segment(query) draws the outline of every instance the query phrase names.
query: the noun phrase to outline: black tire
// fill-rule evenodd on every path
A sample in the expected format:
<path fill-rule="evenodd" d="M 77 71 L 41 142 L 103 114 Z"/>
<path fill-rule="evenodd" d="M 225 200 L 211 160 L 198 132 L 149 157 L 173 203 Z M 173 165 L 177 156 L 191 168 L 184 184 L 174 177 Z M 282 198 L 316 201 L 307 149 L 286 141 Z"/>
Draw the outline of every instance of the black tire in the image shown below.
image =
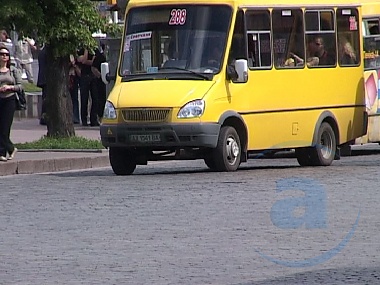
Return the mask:
<path fill-rule="evenodd" d="M 110 163 L 114 173 L 117 175 L 129 175 L 133 173 L 136 168 L 137 163 L 132 154 L 131 151 L 124 149 L 111 147 L 109 150 L 109 157 Z"/>
<path fill-rule="evenodd" d="M 352 152 L 351 145 L 347 144 L 340 147 L 340 156 L 351 156 L 352 154 Z"/>
<path fill-rule="evenodd" d="M 337 145 L 336 140 L 336 136 L 331 126 L 327 122 L 323 122 L 320 127 L 318 131 L 317 138 L 317 142 L 316 146 L 308 148 L 303 148 L 296 150 L 297 160 L 301 166 L 326 166 L 331 165 L 335 157 Z"/>
<path fill-rule="evenodd" d="M 216 148 L 212 152 L 212 161 L 210 165 L 215 167 L 215 170 L 220 171 L 233 171 L 237 170 L 240 164 L 241 160 L 241 146 L 240 139 L 236 131 L 233 127 L 227 126 L 223 126 L 220 131 L 218 141 Z"/>
<path fill-rule="evenodd" d="M 204 157 L 204 161 L 206 165 L 206 166 L 212 170 L 216 170 L 215 162 L 212 155 L 207 155 Z"/>
<path fill-rule="evenodd" d="M 313 161 L 311 157 L 312 155 L 313 148 L 298 148 L 300 149 L 295 149 L 295 153 L 298 163 L 302 166 L 311 166 L 313 165 Z"/>
<path fill-rule="evenodd" d="M 312 154 L 312 160 L 314 165 L 319 166 L 330 166 L 333 161 L 335 157 L 337 145 L 335 133 L 330 125 L 326 122 L 321 124 L 318 132 L 317 145 L 316 145 Z"/>

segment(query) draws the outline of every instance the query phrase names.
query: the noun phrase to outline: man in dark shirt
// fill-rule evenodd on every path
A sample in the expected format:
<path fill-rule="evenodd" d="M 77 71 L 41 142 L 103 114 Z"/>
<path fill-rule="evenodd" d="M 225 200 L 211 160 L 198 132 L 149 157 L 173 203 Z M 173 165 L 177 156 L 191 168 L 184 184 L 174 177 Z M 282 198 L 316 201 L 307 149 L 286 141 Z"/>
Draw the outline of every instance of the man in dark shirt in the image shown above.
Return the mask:
<path fill-rule="evenodd" d="M 83 126 L 88 126 L 88 120 L 87 122 L 88 114 L 88 103 L 90 96 L 91 98 L 90 121 L 90 126 L 99 126 L 97 115 L 98 97 L 97 99 L 95 80 L 94 76 L 91 70 L 92 65 L 94 56 L 86 49 L 81 49 L 78 54 L 78 61 L 80 66 L 81 72 L 80 80 L 81 114 L 81 120 Z"/>
<path fill-rule="evenodd" d="M 97 92 L 96 96 L 98 100 L 98 104 L 97 113 L 99 118 L 102 118 L 106 101 L 107 94 L 106 93 L 106 86 L 104 82 L 102 81 L 101 76 L 101 64 L 107 61 L 106 60 L 104 53 L 104 44 L 102 44 L 100 48 L 95 50 L 95 55 L 91 69 L 95 77 L 95 83 L 96 87 L 95 91 Z"/>
<path fill-rule="evenodd" d="M 335 65 L 335 55 L 332 54 L 328 52 L 325 48 L 324 41 L 322 37 L 318 36 L 314 38 L 312 44 L 314 47 L 314 56 L 318 57 L 319 59 L 319 64 L 317 65 Z"/>

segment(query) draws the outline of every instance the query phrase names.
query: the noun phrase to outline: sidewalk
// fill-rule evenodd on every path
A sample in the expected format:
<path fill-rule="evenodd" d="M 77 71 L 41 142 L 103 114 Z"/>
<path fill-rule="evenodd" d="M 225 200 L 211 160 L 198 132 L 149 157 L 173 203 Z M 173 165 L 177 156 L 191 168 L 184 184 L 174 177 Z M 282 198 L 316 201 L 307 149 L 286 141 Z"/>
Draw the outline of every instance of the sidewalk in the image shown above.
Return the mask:
<path fill-rule="evenodd" d="M 105 148 L 104 150 L 75 150 L 35 151 L 19 150 L 14 160 L 4 162 L 0 162 L 0 176 L 19 174 L 25 174 L 51 172 L 80 169 L 85 169 L 99 167 L 109 167 L 108 152 Z M 46 135 L 47 131 L 46 126 L 39 125 L 39 120 L 35 118 L 31 119 L 27 118 L 19 118 L 15 117 L 12 127 L 11 134 L 11 139 L 13 143 L 23 143 L 37 140 Z M 95 139 L 100 140 L 99 127 L 89 127 L 75 126 L 75 132 L 77 136 L 81 136 L 90 139 Z"/>

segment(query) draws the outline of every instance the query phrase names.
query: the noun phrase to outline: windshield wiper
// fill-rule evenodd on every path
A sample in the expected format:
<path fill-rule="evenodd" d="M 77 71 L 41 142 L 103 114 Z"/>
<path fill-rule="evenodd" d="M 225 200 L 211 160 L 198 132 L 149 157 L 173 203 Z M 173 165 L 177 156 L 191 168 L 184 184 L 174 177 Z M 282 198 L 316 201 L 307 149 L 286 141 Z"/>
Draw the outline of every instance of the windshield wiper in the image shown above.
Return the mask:
<path fill-rule="evenodd" d="M 176 67 L 162 67 L 158 69 L 161 70 L 175 70 L 186 71 L 188 73 L 195 75 L 200 78 L 207 80 L 210 80 L 210 76 L 204 75 L 205 74 L 195 72 L 184 68 Z"/>

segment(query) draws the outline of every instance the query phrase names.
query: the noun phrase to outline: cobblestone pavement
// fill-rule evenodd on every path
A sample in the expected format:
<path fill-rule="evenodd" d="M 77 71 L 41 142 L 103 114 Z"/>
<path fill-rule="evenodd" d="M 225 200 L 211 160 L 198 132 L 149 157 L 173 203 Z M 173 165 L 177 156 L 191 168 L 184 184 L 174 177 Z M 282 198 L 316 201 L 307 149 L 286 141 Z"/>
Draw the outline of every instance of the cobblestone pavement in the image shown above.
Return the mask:
<path fill-rule="evenodd" d="M 202 161 L 156 163 L 138 168 L 133 176 L 115 176 L 109 167 L 95 170 L 0 177 L 0 257 L 0 284 L 221 284 L 261 285 L 272 284 L 380 284 L 379 179 L 380 155 L 346 157 L 329 167 L 300 168 L 294 159 L 272 159 L 252 160 L 235 173 L 215 173 L 208 171 Z M 287 213 L 281 203 L 291 206 L 291 202 L 302 202 L 304 198 L 316 202 L 296 209 L 290 219 L 279 219 L 278 212 Z M 298 219 L 307 223 L 293 227 L 288 222 Z M 317 216 L 310 215 L 309 206 Z M 327 222 L 316 226 L 315 221 Z"/>

